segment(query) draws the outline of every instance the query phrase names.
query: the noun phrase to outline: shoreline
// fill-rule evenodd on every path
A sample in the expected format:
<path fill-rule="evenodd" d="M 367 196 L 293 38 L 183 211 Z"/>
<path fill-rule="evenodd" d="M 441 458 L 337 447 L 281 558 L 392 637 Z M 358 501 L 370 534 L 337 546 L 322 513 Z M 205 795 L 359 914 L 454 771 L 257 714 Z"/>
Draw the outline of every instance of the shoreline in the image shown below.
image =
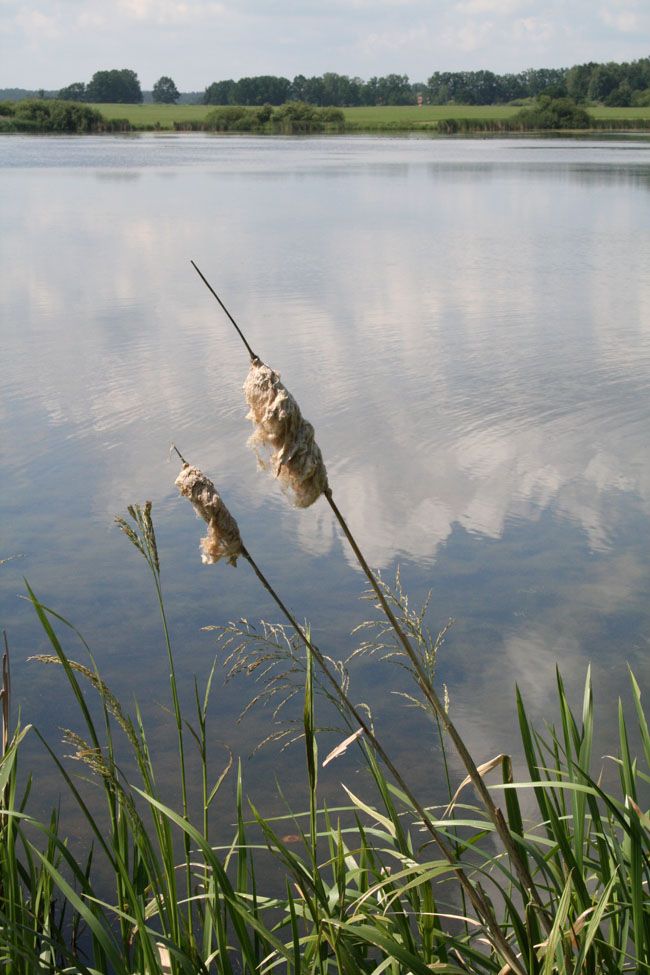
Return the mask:
<path fill-rule="evenodd" d="M 323 109 L 305 104 L 297 113 L 274 112 L 263 114 L 266 108 L 247 108 L 240 106 L 119 104 L 115 103 L 53 103 L 34 103 L 33 117 L 14 118 L 13 105 L 7 102 L 7 113 L 0 115 L 0 134 L 83 134 L 196 133 L 275 135 L 384 135 L 434 137 L 456 137 L 579 136 L 589 138 L 603 134 L 650 134 L 650 107 L 622 108 L 615 109 L 597 105 L 579 111 L 583 118 L 519 119 L 521 105 L 451 105 L 354 107 L 339 109 Z M 57 104 L 58 116 L 67 113 L 71 118 L 46 118 L 38 108 Z"/>
<path fill-rule="evenodd" d="M 19 137 L 49 139 L 55 138 L 82 139 L 91 137 L 133 139 L 145 136 L 175 137 L 200 136 L 223 139 L 254 138 L 263 140 L 278 139 L 303 139 L 384 138 L 414 140 L 454 141 L 545 140 L 567 139 L 575 141 L 650 140 L 650 124 L 646 128 L 570 129 L 560 129 L 514 130 L 471 130 L 452 133 L 418 129 L 346 129 L 338 131 L 304 132 L 219 131 L 193 128 L 165 129 L 153 127 L 145 127 L 121 130 L 86 132 L 44 131 L 16 131 L 0 130 L 0 137 Z"/>

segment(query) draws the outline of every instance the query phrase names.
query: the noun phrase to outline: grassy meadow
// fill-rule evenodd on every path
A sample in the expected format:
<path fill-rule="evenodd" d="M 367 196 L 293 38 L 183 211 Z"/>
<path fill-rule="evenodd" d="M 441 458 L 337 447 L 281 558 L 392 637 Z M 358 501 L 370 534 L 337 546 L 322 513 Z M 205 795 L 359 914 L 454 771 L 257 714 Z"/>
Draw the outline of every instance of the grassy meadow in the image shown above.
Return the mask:
<path fill-rule="evenodd" d="M 173 129 L 173 122 L 203 121 L 213 106 L 195 105 L 138 104 L 137 104 L 101 103 L 94 106 L 108 119 L 126 119 L 135 127 Z"/>
<path fill-rule="evenodd" d="M 416 131 L 436 128 L 439 120 L 452 118 L 461 119 L 501 120 L 511 118 L 519 111 L 519 106 L 509 105 L 482 106 L 462 105 L 439 105 L 435 106 L 388 106 L 343 108 L 346 125 L 351 131 L 370 131 L 393 130 Z M 107 119 L 126 119 L 136 128 L 159 128 L 172 131 L 175 122 L 185 123 L 202 122 L 206 116 L 216 106 L 194 105 L 165 105 L 99 104 L 95 106 Z M 595 119 L 611 121 L 639 119 L 650 120 L 650 107 L 630 108 L 611 108 L 596 106 L 588 110 Z"/>

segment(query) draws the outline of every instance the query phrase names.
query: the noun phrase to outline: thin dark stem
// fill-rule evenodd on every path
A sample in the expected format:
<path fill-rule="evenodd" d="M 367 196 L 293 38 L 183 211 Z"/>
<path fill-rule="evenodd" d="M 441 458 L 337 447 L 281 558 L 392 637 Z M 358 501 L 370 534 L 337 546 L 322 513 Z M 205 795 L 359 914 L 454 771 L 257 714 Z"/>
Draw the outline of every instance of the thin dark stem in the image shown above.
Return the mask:
<path fill-rule="evenodd" d="M 226 307 L 216 292 L 203 274 L 195 262 L 192 259 L 190 262 L 201 279 L 217 301 L 229 319 L 239 335 L 247 350 L 252 361 L 259 359 L 251 348 L 242 331 L 231 314 Z"/>
<path fill-rule="evenodd" d="M 402 790 L 412 803 L 439 849 L 452 867 L 478 915 L 482 918 L 494 941 L 513 971 L 521 974 L 522 970 L 499 926 L 487 901 L 476 889 L 458 863 L 453 849 L 432 822 L 426 810 L 415 796 L 373 732 L 365 718 L 350 700 L 333 675 L 322 653 L 310 639 L 276 592 L 246 548 L 242 545 L 241 554 L 248 562 L 262 585 L 272 598 L 301 640 L 318 664 L 325 676 L 332 685 L 339 699 L 361 728 L 373 749 L 382 760 Z"/>
<path fill-rule="evenodd" d="M 396 618 L 374 574 L 368 565 L 342 514 L 333 499 L 331 488 L 327 487 L 324 493 L 356 557 L 371 585 L 385 614 L 414 668 L 421 691 L 452 740 L 457 751 L 512 861 L 523 887 L 535 901 L 548 932 L 550 928 L 550 922 L 529 871 L 519 852 L 506 824 L 500 809 L 495 804 L 473 759 L 430 682 L 417 655 Z"/>
<path fill-rule="evenodd" d="M 188 463 L 178 449 L 174 443 L 172 443 L 170 447 L 170 453 L 172 449 L 178 456 L 183 464 L 189 466 Z"/>

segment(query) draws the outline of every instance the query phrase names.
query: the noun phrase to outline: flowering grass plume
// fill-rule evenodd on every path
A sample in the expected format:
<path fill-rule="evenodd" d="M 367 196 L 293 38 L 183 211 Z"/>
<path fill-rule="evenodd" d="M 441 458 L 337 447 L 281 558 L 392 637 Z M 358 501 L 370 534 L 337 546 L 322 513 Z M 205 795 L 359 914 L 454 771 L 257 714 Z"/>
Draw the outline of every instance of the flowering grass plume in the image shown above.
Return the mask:
<path fill-rule="evenodd" d="M 303 418 L 297 402 L 282 383 L 279 374 L 256 358 L 252 362 L 244 387 L 245 397 L 250 409 L 247 417 L 256 426 L 248 443 L 255 448 L 262 467 L 269 467 L 274 475 L 288 491 L 295 505 L 301 508 L 310 507 L 328 487 L 327 473 L 320 449 L 314 440 L 314 427 Z M 271 455 L 267 464 L 261 455 L 260 447 Z"/>
<path fill-rule="evenodd" d="M 198 517 L 202 518 L 208 525 L 208 533 L 200 542 L 203 563 L 214 564 L 224 557 L 232 566 L 236 565 L 237 557 L 242 554 L 243 547 L 237 523 L 226 507 L 212 482 L 197 468 L 185 463 L 175 482 L 181 494 L 189 499 Z"/>

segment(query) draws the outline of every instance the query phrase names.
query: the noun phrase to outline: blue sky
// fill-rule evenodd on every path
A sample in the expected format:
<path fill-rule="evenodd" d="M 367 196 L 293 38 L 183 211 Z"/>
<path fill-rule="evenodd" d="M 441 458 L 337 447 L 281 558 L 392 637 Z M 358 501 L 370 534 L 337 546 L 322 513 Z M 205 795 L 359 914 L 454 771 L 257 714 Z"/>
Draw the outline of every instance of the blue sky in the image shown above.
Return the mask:
<path fill-rule="evenodd" d="M 201 90 L 213 80 L 252 74 L 320 74 L 328 70 L 367 78 L 375 74 L 407 73 L 412 81 L 426 80 L 433 71 L 487 68 L 498 72 L 517 71 L 527 67 L 564 66 L 584 61 L 629 60 L 650 55 L 650 0 L 327 0 L 77 0 L 0 0 L 0 87 L 57 88 L 75 81 L 87 81 L 98 68 L 129 67 L 136 71 L 145 89 L 164 73 L 172 76 L 181 90 Z"/>

